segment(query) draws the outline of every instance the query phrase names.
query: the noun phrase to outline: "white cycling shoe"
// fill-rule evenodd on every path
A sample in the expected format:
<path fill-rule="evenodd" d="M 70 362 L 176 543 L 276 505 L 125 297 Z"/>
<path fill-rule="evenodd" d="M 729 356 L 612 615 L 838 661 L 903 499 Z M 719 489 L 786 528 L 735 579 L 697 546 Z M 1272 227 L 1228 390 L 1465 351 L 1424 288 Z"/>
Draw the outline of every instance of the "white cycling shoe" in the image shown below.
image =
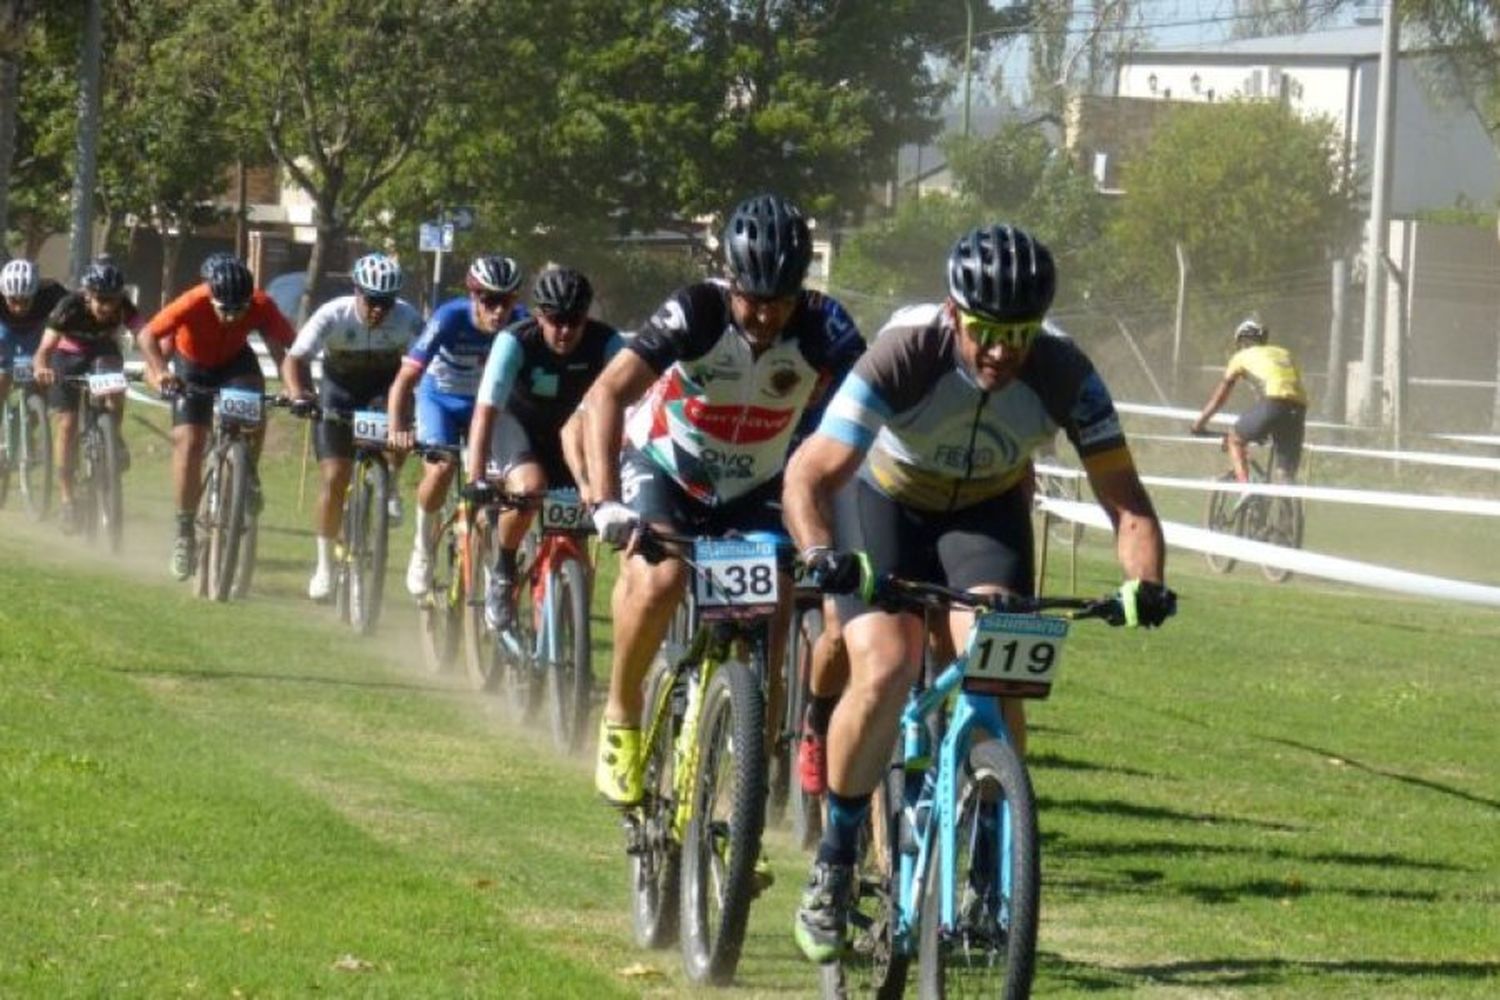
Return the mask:
<path fill-rule="evenodd" d="M 330 568 L 319 566 L 315 570 L 309 582 L 307 591 L 309 599 L 315 602 L 322 603 L 327 601 L 332 597 L 333 585 L 332 573 Z"/>
<path fill-rule="evenodd" d="M 409 593 L 414 597 L 420 597 L 428 593 L 431 587 L 432 566 L 431 561 L 431 554 L 421 547 L 413 548 L 406 574 L 406 585 Z"/>

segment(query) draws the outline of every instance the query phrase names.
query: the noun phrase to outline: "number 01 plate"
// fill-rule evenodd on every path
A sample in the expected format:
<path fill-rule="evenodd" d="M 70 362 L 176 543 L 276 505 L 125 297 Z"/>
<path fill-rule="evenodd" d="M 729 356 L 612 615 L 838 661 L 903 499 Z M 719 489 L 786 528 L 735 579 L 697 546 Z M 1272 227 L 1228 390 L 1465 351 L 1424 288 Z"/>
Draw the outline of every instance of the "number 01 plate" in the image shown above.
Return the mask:
<path fill-rule="evenodd" d="M 971 692 L 1022 698 L 1047 698 L 1058 671 L 1070 623 L 1063 619 L 1021 614 L 985 613 L 976 622 L 965 668 L 964 689 Z"/>

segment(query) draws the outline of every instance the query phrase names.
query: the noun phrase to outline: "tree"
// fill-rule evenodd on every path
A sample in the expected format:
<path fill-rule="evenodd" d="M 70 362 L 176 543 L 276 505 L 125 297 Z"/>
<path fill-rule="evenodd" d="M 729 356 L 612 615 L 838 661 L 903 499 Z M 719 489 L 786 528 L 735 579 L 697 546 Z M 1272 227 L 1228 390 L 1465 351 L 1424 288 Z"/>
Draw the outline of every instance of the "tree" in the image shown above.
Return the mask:
<path fill-rule="evenodd" d="M 1232 102 L 1184 106 L 1170 114 L 1149 144 L 1123 168 L 1124 201 L 1111 232 L 1112 254 L 1121 263 L 1124 282 L 1153 291 L 1162 301 L 1170 301 L 1178 285 L 1174 245 L 1182 243 L 1191 263 L 1195 291 L 1201 288 L 1233 310 L 1260 307 L 1256 294 L 1299 272 L 1320 272 L 1329 252 L 1346 247 L 1356 234 L 1352 186 L 1337 167 L 1337 135 L 1327 120 L 1307 120 L 1273 102 Z"/>
<path fill-rule="evenodd" d="M 1290 34 L 1302 34 L 1312 30 L 1336 17 L 1342 4 L 1336 0 L 1293 0 L 1289 3 L 1285 0 L 1236 0 L 1235 10 L 1239 20 L 1234 21 L 1231 33 L 1234 38 L 1251 38 Z"/>
<path fill-rule="evenodd" d="M 4 193 L 8 228 L 18 231 L 23 255 L 34 258 L 46 237 L 67 227 L 76 118 L 77 68 L 81 19 L 75 6 L 31 8 L 34 14 L 23 33 L 10 39 L 21 42 L 18 93 L 22 98 L 13 107 L 0 107 L 0 114 L 14 111 L 15 135 L 7 187 Z M 9 231 L 0 235 L 0 243 L 8 243 Z"/>
<path fill-rule="evenodd" d="M 0 0 L 0 262 L 8 258 L 7 246 L 10 179 L 16 149 L 17 111 L 20 95 L 20 70 L 27 30 L 36 9 L 35 0 Z"/>

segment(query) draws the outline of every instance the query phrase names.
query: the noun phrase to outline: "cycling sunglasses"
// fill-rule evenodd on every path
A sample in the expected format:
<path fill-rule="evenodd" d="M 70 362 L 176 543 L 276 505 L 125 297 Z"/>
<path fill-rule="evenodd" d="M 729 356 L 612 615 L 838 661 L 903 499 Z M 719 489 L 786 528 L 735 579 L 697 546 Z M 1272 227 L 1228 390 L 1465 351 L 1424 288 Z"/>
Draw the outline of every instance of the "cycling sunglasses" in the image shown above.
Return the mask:
<path fill-rule="evenodd" d="M 587 320 L 587 312 L 561 312 L 549 310 L 539 310 L 540 314 L 556 325 L 571 327 Z"/>
<path fill-rule="evenodd" d="M 227 304 L 216 301 L 213 301 L 213 306 L 222 317 L 231 320 L 240 317 L 249 312 L 251 303 L 247 302 L 236 304 Z"/>
<path fill-rule="evenodd" d="M 479 297 L 480 303 L 487 309 L 494 310 L 507 307 L 514 303 L 516 297 L 514 293 L 500 292 L 484 292 Z"/>
<path fill-rule="evenodd" d="M 1029 348 L 1043 328 L 1043 323 L 1039 320 L 1007 323 L 988 319 L 958 309 L 959 323 L 963 333 L 969 337 L 982 349 L 990 349 L 996 346 L 1003 346 L 1016 351 L 1023 351 Z"/>
<path fill-rule="evenodd" d="M 374 309 L 389 310 L 395 305 L 396 299 L 396 295 L 392 294 L 361 294 L 368 307 Z"/>

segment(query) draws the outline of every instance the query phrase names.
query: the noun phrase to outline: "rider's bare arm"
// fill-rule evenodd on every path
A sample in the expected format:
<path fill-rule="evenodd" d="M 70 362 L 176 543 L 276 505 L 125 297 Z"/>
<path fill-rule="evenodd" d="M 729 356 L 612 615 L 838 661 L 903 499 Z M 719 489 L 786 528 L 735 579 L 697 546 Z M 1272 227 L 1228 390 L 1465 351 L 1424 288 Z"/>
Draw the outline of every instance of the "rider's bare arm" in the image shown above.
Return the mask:
<path fill-rule="evenodd" d="M 484 477 L 484 471 L 487 467 L 486 456 L 489 450 L 491 436 L 496 422 L 502 415 L 501 410 L 480 400 L 475 407 L 467 437 L 467 452 L 465 458 L 465 468 L 470 470 L 470 479 L 477 480 Z"/>
<path fill-rule="evenodd" d="M 413 443 L 413 434 L 408 415 L 415 386 L 423 372 L 423 367 L 409 360 L 404 362 L 390 388 L 387 400 L 389 435 L 392 446 L 401 450 L 409 449 Z"/>
<path fill-rule="evenodd" d="M 1210 418 L 1224 405 L 1233 389 L 1238 377 L 1236 374 L 1224 378 L 1216 387 L 1201 413 L 1192 426 L 1192 431 L 1196 433 L 1202 431 L 1206 426 Z"/>
<path fill-rule="evenodd" d="M 1128 449 L 1121 447 L 1084 458 L 1083 464 L 1096 498 L 1113 524 L 1117 539 L 1117 556 L 1126 577 L 1160 583 L 1164 581 L 1165 547 L 1163 532 L 1150 498 L 1141 482 Z"/>
<path fill-rule="evenodd" d="M 864 453 L 850 444 L 820 433 L 814 433 L 798 447 L 792 456 L 785 475 L 783 491 L 783 507 L 786 524 L 799 549 L 803 551 L 814 546 L 830 546 L 832 542 L 832 505 L 835 494 L 857 471 Z"/>
<path fill-rule="evenodd" d="M 588 501 L 592 501 L 593 493 L 589 483 L 585 440 L 588 421 L 588 410 L 580 405 L 560 428 L 560 440 L 564 461 L 578 486 L 580 496 Z"/>
<path fill-rule="evenodd" d="M 63 335 L 60 331 L 50 327 L 45 329 L 38 347 L 33 356 L 33 369 L 34 375 L 43 385 L 51 380 L 51 356 Z"/>
<path fill-rule="evenodd" d="M 658 374 L 639 354 L 627 349 L 619 352 L 594 382 L 584 400 L 590 415 L 586 425 L 585 444 L 586 468 L 591 471 L 592 503 L 619 500 L 619 483 L 618 464 L 625 409 L 641 397 L 656 379 Z"/>

